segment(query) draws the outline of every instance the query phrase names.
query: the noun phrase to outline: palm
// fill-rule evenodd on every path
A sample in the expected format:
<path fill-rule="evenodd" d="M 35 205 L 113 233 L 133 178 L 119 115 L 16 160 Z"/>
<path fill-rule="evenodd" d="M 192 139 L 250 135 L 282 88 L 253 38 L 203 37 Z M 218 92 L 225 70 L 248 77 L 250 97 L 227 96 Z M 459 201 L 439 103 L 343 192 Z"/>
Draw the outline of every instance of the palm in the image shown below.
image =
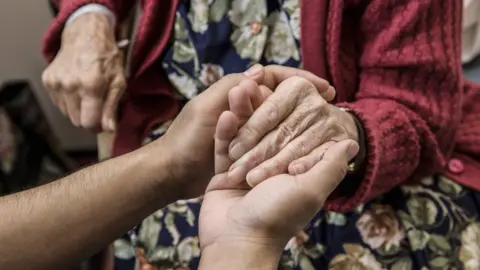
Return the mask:
<path fill-rule="evenodd" d="M 293 176 L 287 175 L 278 175 L 263 182 L 250 191 L 237 189 L 229 189 L 210 191 L 205 194 L 200 217 L 200 234 L 202 246 L 210 245 L 220 238 L 225 239 L 234 239 L 245 236 L 252 237 L 261 237 L 265 235 L 273 235 L 277 237 L 269 241 L 286 242 L 293 235 L 302 229 L 318 209 L 317 207 L 305 208 L 306 202 L 298 197 L 304 197 L 308 191 L 296 183 L 297 179 Z M 215 177 L 227 177 L 223 173 Z M 312 205 L 318 206 L 318 202 Z"/>

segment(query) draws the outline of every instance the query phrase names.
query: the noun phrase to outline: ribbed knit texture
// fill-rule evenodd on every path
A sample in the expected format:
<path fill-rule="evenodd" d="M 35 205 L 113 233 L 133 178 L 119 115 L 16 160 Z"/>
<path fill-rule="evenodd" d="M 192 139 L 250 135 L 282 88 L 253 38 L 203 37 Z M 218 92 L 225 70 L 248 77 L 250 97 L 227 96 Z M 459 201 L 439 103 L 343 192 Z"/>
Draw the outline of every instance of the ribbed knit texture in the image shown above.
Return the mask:
<path fill-rule="evenodd" d="M 302 52 L 305 69 L 330 80 L 337 90 L 337 101 L 339 105 L 350 108 L 364 124 L 367 137 L 366 173 L 358 188 L 354 194 L 334 193 L 325 206 L 327 210 L 349 211 L 359 204 L 382 194 L 408 180 L 414 180 L 427 175 L 442 172 L 454 149 L 456 154 L 480 156 L 480 110 L 480 106 L 469 105 L 475 100 L 479 102 L 477 86 L 472 84 L 463 85 L 460 58 L 462 2 L 456 0 L 305 0 L 302 3 Z M 137 63 L 131 68 L 136 75 L 130 83 L 128 91 L 136 93 L 131 104 L 138 109 L 122 112 L 117 143 L 117 155 L 139 146 L 141 137 L 153 123 L 171 116 L 175 113 L 174 102 L 170 95 L 172 88 L 160 75 L 161 67 L 153 65 L 166 45 L 171 30 L 176 1 L 145 0 L 143 16 L 134 52 Z M 50 60 L 58 49 L 63 22 L 78 7 L 91 2 L 103 4 L 115 11 L 118 17 L 124 16 L 128 1 L 100 0 L 96 1 L 78 0 L 62 0 L 60 13 L 45 37 L 45 53 Z M 480 184 L 471 176 L 476 174 L 470 172 L 457 178 L 480 190 Z M 153 97 L 164 102 L 155 110 Z M 480 175 L 480 164 L 468 163 L 475 167 Z M 137 122 L 135 130 L 127 122 Z"/>
<path fill-rule="evenodd" d="M 344 197 L 339 191 L 326 204 L 327 210 L 344 211 L 388 191 L 408 179 L 414 179 L 440 172 L 444 166 L 453 149 L 456 129 L 459 124 L 462 113 L 462 87 L 460 53 L 462 2 L 455 0 L 392 0 L 348 1 L 329 1 L 326 29 L 327 40 L 326 50 L 329 78 L 336 88 L 340 105 L 351 109 L 363 122 L 367 135 L 367 156 L 366 173 L 355 194 Z M 323 0 L 306 1 L 309 12 L 322 4 Z M 307 69 L 316 63 L 309 62 L 312 58 L 304 58 L 304 64 Z M 301 20 L 304 27 L 316 24 L 312 21 Z M 302 40 L 303 44 L 309 42 L 310 34 Z M 313 27 L 309 32 L 312 36 L 316 33 Z"/>

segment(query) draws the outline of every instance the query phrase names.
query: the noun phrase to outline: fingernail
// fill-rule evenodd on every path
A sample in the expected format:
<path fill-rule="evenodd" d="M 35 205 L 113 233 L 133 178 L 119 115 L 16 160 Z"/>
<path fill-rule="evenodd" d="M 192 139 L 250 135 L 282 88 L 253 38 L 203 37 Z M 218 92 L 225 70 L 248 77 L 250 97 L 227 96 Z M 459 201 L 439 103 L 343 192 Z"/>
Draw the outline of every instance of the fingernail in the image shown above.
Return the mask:
<path fill-rule="evenodd" d="M 246 177 L 246 180 L 250 187 L 252 187 L 252 188 L 257 185 L 264 180 L 265 180 L 266 176 L 264 170 L 258 169 L 259 170 L 255 170 L 248 173 Z"/>
<path fill-rule="evenodd" d="M 353 159 L 357 154 L 359 150 L 359 146 L 358 143 L 354 142 L 351 142 L 348 147 L 347 149 L 347 153 L 349 157 L 349 159 Z"/>
<path fill-rule="evenodd" d="M 259 74 L 262 69 L 262 65 L 258 64 L 256 64 L 250 68 L 246 71 L 243 73 L 247 76 L 252 77 Z"/>
<path fill-rule="evenodd" d="M 229 152 L 229 157 L 233 160 L 237 160 L 242 157 L 245 153 L 245 149 L 244 148 L 241 144 L 237 143 L 232 146 Z"/>

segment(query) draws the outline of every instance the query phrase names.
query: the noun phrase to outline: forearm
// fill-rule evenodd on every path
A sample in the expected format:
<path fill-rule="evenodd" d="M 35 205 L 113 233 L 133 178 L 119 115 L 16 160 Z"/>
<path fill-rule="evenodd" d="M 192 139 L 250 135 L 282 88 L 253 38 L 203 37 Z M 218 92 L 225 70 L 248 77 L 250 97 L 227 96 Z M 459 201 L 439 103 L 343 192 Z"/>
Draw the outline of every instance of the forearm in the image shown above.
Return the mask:
<path fill-rule="evenodd" d="M 0 238 L 2 242 L 0 246 L 0 269 L 66 269 L 68 265 L 78 262 L 106 246 L 151 213 L 176 199 L 166 174 L 156 174 L 165 170 L 151 168 L 166 168 L 167 164 L 157 155 L 152 159 L 147 151 L 141 150 L 124 156 L 87 168 L 53 183 L 6 197 L 0 199 Z"/>
<path fill-rule="evenodd" d="M 234 241 L 224 244 L 213 244 L 203 249 L 199 269 L 204 270 L 228 269 L 231 270 L 274 270 L 278 269 L 278 265 L 282 252 L 282 248 L 278 248 L 277 245 L 247 243 L 240 241 Z"/>

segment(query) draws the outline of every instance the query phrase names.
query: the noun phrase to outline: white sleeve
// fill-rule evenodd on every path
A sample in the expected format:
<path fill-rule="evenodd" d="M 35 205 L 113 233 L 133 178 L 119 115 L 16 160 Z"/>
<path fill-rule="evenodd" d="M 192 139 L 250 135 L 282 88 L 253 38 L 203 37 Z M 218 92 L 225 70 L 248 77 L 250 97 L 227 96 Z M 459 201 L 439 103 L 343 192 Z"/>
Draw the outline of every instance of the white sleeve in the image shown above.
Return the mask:
<path fill-rule="evenodd" d="M 71 14 L 66 23 L 67 24 L 71 23 L 74 20 L 80 16 L 87 13 L 100 13 L 104 14 L 109 17 L 110 22 L 114 25 L 116 24 L 115 14 L 106 7 L 100 4 L 87 4 L 78 9 L 74 12 Z"/>

